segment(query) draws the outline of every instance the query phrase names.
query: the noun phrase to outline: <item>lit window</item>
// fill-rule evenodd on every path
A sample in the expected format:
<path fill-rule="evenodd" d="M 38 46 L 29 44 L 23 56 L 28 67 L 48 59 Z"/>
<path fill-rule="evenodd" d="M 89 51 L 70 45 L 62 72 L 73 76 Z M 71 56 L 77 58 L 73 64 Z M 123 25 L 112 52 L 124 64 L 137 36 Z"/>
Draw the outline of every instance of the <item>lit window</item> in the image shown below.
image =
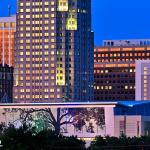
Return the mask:
<path fill-rule="evenodd" d="M 51 11 L 54 11 L 56 9 L 52 8 L 51 7 Z"/>

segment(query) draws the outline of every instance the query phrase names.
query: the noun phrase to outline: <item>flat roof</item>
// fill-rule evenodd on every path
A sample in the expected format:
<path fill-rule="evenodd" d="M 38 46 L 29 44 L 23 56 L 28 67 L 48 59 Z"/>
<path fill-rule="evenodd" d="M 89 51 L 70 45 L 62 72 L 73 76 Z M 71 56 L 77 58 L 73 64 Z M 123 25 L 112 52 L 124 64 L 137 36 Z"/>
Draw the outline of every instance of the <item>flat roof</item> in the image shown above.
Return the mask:
<path fill-rule="evenodd" d="M 63 107 L 61 108 L 66 107 L 64 108 L 69 107 L 67 108 L 71 107 L 75 107 L 73 108 L 78 107 L 114 107 L 118 106 L 125 107 L 133 107 L 139 105 L 147 104 L 149 103 L 150 105 L 150 101 L 102 101 L 98 102 L 72 102 L 56 103 L 0 103 L 0 109 L 1 107 L 6 108 L 14 107 L 13 108 L 23 107 L 21 108 L 26 107 L 30 108 L 33 107 L 31 108 L 52 107 Z"/>
<path fill-rule="evenodd" d="M 74 108 L 95 107 L 116 107 L 117 105 L 121 105 L 117 103 L 119 102 L 66 102 L 64 103 L 0 103 L 0 108 L 19 108 L 17 107 L 24 108 L 36 108 L 47 107 L 54 108 L 58 107 L 63 108 L 70 108 L 68 107 Z"/>
<path fill-rule="evenodd" d="M 52 107 L 62 107 L 60 108 L 66 107 L 64 108 L 69 107 L 67 108 L 71 107 L 75 108 L 76 106 L 76 108 L 81 107 L 114 107 L 118 106 L 125 107 L 132 107 L 141 105 L 150 104 L 150 103 L 149 99 L 148 101 L 137 101 L 133 100 L 135 101 L 108 101 L 92 102 L 72 102 L 56 103 L 0 103 L 0 109 L 1 107 L 6 108 L 10 108 L 10 107 L 14 108 L 19 107 L 25 108 L 23 107 L 27 108 L 25 107 L 31 108 Z"/>
<path fill-rule="evenodd" d="M 16 15 L 12 15 L 14 16 L 6 17 L 0 17 L 0 22 L 16 22 Z"/>

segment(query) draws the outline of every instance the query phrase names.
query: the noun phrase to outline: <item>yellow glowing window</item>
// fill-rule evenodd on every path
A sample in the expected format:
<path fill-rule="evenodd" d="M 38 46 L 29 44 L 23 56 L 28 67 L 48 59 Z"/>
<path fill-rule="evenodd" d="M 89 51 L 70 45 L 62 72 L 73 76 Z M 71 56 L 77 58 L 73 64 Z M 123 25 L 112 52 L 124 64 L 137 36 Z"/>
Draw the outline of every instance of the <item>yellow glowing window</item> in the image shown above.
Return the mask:
<path fill-rule="evenodd" d="M 51 30 L 54 30 L 55 29 L 54 26 L 51 26 Z"/>
<path fill-rule="evenodd" d="M 52 4 L 50 5 L 54 5 L 54 1 L 50 3 Z"/>
<path fill-rule="evenodd" d="M 146 49 L 143 47 L 138 47 L 134 49 L 137 51 L 142 51 Z"/>
<path fill-rule="evenodd" d="M 47 18 L 50 16 L 47 14 L 45 14 L 44 17 Z"/>
<path fill-rule="evenodd" d="M 50 92 L 54 92 L 54 89 L 50 89 Z"/>
<path fill-rule="evenodd" d="M 20 12 L 23 12 L 23 9 L 20 9 Z"/>
<path fill-rule="evenodd" d="M 45 2 L 44 5 L 49 5 L 49 2 Z"/>
<path fill-rule="evenodd" d="M 51 39 L 51 42 L 55 42 L 55 39 Z"/>
<path fill-rule="evenodd" d="M 23 23 L 23 21 L 20 21 L 21 26 Z"/>
<path fill-rule="evenodd" d="M 54 11 L 56 9 L 52 8 L 51 7 L 51 11 Z"/>
<path fill-rule="evenodd" d="M 54 64 L 51 64 L 51 67 L 54 67 Z"/>
<path fill-rule="evenodd" d="M 30 12 L 30 9 L 26 9 L 26 12 Z"/>
<path fill-rule="evenodd" d="M 68 0 L 58 0 L 58 6 L 57 10 L 60 11 L 68 11 Z"/>
<path fill-rule="evenodd" d="M 56 22 L 53 20 L 51 20 L 51 24 L 54 24 Z"/>
<path fill-rule="evenodd" d="M 77 30 L 77 19 L 73 18 L 68 18 L 67 21 L 66 29 L 69 30 Z"/>
<path fill-rule="evenodd" d="M 51 55 L 54 55 L 54 51 L 51 51 Z M 52 45 L 51 44 L 51 48 L 54 48 L 56 46 Z"/>
<path fill-rule="evenodd" d="M 53 57 L 51 57 L 51 61 L 54 61 L 55 58 Z"/>
<path fill-rule="evenodd" d="M 30 6 L 30 2 L 28 2 L 27 1 L 26 6 Z"/>
<path fill-rule="evenodd" d="M 23 6 L 25 4 L 21 3 L 20 2 L 20 6 Z"/>
<path fill-rule="evenodd" d="M 111 48 L 110 51 L 120 51 L 120 48 Z"/>
<path fill-rule="evenodd" d="M 55 33 L 53 32 L 52 31 L 51 36 L 55 36 Z"/>
<path fill-rule="evenodd" d="M 55 14 L 51 14 L 51 17 L 54 18 L 55 16 Z"/>
<path fill-rule="evenodd" d="M 51 74 L 54 74 L 56 72 L 53 70 L 51 70 Z"/>
<path fill-rule="evenodd" d="M 49 11 L 49 8 L 46 8 L 43 10 L 48 11 Z"/>
<path fill-rule="evenodd" d="M 48 95 L 43 96 L 46 98 L 48 98 Z"/>
<path fill-rule="evenodd" d="M 20 15 L 20 18 L 24 18 L 24 16 L 22 15 Z"/>
<path fill-rule="evenodd" d="M 132 48 L 124 48 L 121 50 L 126 51 L 132 51 Z"/>

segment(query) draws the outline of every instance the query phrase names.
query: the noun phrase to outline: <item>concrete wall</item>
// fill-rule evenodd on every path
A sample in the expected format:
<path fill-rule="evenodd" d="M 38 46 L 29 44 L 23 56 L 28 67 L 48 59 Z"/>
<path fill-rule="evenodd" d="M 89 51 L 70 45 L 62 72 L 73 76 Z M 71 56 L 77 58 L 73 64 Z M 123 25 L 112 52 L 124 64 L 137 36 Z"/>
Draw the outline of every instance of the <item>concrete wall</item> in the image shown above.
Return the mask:
<path fill-rule="evenodd" d="M 115 130 L 114 127 L 115 129 L 114 122 L 114 117 L 115 119 L 114 114 L 114 108 L 105 108 L 105 122 L 106 130 L 105 135 L 114 136 L 115 136 Z"/>
<path fill-rule="evenodd" d="M 141 116 L 115 116 L 115 136 L 118 137 L 120 136 L 120 122 L 123 121 L 125 122 L 124 129 L 125 134 L 130 137 L 139 136 L 142 134 L 142 125 L 141 127 L 142 123 L 141 125 L 142 119 L 141 121 Z M 139 127 L 139 132 L 138 129 L 138 125 Z"/>

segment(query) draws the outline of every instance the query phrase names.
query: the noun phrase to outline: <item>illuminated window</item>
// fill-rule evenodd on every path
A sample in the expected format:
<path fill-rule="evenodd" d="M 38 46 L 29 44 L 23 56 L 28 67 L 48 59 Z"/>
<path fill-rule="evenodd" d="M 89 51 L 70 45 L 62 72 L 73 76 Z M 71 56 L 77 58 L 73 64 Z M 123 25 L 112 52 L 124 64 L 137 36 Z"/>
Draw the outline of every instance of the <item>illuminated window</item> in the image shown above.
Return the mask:
<path fill-rule="evenodd" d="M 69 30 L 77 30 L 77 19 L 75 18 L 68 18 L 67 21 L 66 29 Z"/>
<path fill-rule="evenodd" d="M 26 9 L 26 12 L 30 12 L 30 9 Z"/>
<path fill-rule="evenodd" d="M 51 2 L 51 6 L 52 5 L 56 4 L 53 2 L 55 1 Z"/>
<path fill-rule="evenodd" d="M 55 42 L 55 39 L 51 39 L 51 42 Z"/>
<path fill-rule="evenodd" d="M 55 36 L 55 33 L 53 32 L 52 31 L 51 36 Z"/>
<path fill-rule="evenodd" d="M 55 79 L 54 76 L 51 76 L 51 80 L 54 80 Z"/>
<path fill-rule="evenodd" d="M 24 4 L 20 2 L 20 6 L 23 6 Z"/>
<path fill-rule="evenodd" d="M 48 95 L 44 95 L 44 98 L 48 98 Z"/>
<path fill-rule="evenodd" d="M 54 67 L 54 64 L 51 64 L 51 67 Z"/>
<path fill-rule="evenodd" d="M 44 5 L 49 5 L 49 2 L 45 2 Z"/>
<path fill-rule="evenodd" d="M 51 20 L 51 24 L 54 24 L 56 22 L 53 20 Z"/>
<path fill-rule="evenodd" d="M 55 14 L 51 14 L 51 17 L 54 18 L 55 16 Z"/>
<path fill-rule="evenodd" d="M 54 89 L 50 89 L 50 92 L 54 92 Z"/>
<path fill-rule="evenodd" d="M 60 11 L 68 11 L 68 0 L 58 0 L 58 6 L 57 10 Z"/>
<path fill-rule="evenodd" d="M 49 8 L 46 8 L 43 10 L 48 11 L 49 11 Z M 48 17 L 48 16 L 47 15 L 47 17 Z"/>
<path fill-rule="evenodd" d="M 55 45 L 51 45 L 51 48 L 55 48 Z M 52 54 L 52 53 L 51 52 L 51 54 Z"/>
<path fill-rule="evenodd" d="M 54 11 L 56 9 L 52 8 L 51 7 L 51 11 Z"/>
<path fill-rule="evenodd" d="M 20 12 L 23 12 L 23 9 L 20 9 Z"/>
<path fill-rule="evenodd" d="M 30 15 L 26 15 L 26 18 L 29 19 L 30 17 Z"/>

